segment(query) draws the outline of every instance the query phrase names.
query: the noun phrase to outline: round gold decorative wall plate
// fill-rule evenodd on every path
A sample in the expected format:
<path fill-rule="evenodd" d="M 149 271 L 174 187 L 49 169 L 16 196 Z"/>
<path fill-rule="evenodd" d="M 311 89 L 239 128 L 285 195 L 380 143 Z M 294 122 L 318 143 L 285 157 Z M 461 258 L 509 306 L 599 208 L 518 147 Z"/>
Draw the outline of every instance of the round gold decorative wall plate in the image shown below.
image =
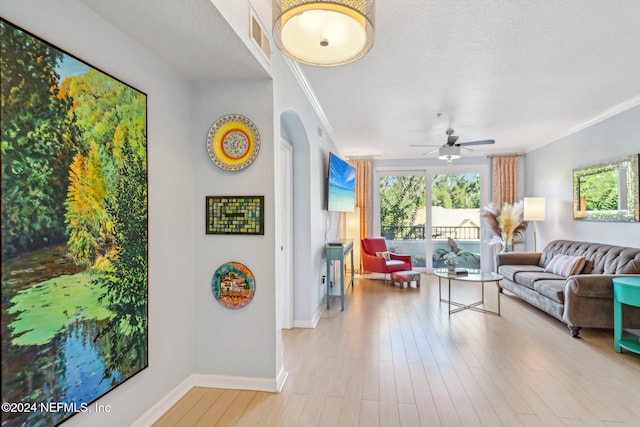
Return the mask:
<path fill-rule="evenodd" d="M 214 164 L 220 168 L 227 171 L 236 171 L 241 170 L 249 166 L 256 158 L 259 152 L 260 146 L 260 138 L 258 130 L 251 120 L 239 114 L 231 114 L 219 118 L 212 126 L 207 137 L 207 149 L 210 157 Z"/>

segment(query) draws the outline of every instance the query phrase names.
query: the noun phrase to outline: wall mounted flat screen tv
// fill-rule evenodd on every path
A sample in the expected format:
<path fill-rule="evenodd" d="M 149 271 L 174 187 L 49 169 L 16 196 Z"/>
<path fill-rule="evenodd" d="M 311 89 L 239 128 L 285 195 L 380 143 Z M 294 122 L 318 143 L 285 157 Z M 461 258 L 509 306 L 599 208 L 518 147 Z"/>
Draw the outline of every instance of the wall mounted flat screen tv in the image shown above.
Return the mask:
<path fill-rule="evenodd" d="M 355 208 L 355 197 L 356 171 L 354 167 L 334 154 L 330 152 L 329 161 L 328 188 L 327 208 L 329 211 L 348 212 L 353 212 Z"/>

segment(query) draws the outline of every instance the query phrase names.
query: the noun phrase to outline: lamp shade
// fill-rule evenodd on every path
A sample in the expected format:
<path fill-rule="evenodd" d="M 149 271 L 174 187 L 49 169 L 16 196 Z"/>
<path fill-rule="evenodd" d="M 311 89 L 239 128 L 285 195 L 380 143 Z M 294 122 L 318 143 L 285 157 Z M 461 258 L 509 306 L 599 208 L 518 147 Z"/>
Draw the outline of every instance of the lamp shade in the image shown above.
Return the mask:
<path fill-rule="evenodd" d="M 542 197 L 524 197 L 523 214 L 523 219 L 526 221 L 545 221 L 545 199 Z"/>
<path fill-rule="evenodd" d="M 298 62 L 316 66 L 334 66 L 347 64 L 357 60 L 366 54 L 373 47 L 375 0 L 344 0 L 324 1 L 302 0 L 273 0 L 273 34 L 274 42 L 283 54 Z"/>
<path fill-rule="evenodd" d="M 448 161 L 461 158 L 461 151 L 459 146 L 450 146 L 446 145 L 438 149 L 438 158 L 442 160 L 448 160 Z"/>

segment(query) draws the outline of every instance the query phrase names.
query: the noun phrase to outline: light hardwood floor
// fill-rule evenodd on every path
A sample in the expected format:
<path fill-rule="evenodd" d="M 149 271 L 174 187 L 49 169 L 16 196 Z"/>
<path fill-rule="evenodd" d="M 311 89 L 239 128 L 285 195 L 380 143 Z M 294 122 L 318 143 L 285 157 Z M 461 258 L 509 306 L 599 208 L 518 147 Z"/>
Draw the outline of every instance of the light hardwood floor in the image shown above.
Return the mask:
<path fill-rule="evenodd" d="M 194 388 L 157 421 L 153 426 L 382 426 L 640 426 L 640 356 L 630 353 L 614 353 L 612 331 L 588 329 L 581 331 L 582 339 L 572 339 L 564 324 L 506 293 L 501 297 L 501 317 L 467 310 L 448 316 L 447 305 L 438 301 L 437 278 L 423 275 L 421 288 L 403 289 L 384 285 L 383 281 L 357 278 L 354 289 L 348 292 L 343 313 L 336 298 L 315 329 L 283 330 L 284 364 L 289 376 L 281 394 L 250 391 Z M 454 297 L 471 303 L 479 293 L 479 285 L 454 284 Z M 496 309 L 496 288 L 492 285 L 487 287 L 487 303 L 490 309 Z"/>

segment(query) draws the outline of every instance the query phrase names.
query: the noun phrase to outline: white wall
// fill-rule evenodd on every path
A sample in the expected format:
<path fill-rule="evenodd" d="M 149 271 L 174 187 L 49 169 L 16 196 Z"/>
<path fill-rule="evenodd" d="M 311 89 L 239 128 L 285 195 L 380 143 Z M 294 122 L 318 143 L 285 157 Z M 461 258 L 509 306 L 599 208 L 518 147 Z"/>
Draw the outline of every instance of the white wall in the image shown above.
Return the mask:
<path fill-rule="evenodd" d="M 628 110 L 558 141 L 528 153 L 526 160 L 526 196 L 546 197 L 546 220 L 537 224 L 537 245 L 539 250 L 549 241 L 557 239 L 567 239 L 636 247 L 640 247 L 640 223 L 585 222 L 573 220 L 573 169 L 623 157 L 635 153 L 640 153 L 640 105 Z"/>
<path fill-rule="evenodd" d="M 195 281 L 195 372 L 199 374 L 242 377 L 250 381 L 257 379 L 273 379 L 277 376 L 276 359 L 276 334 L 275 313 L 275 236 L 274 199 L 275 195 L 274 156 L 273 86 L 271 80 L 256 81 L 226 81 L 196 86 L 193 91 L 194 107 L 191 149 L 194 158 L 196 230 Z M 206 148 L 206 139 L 210 128 L 219 117 L 233 113 L 242 114 L 254 123 L 260 132 L 261 146 L 258 156 L 252 165 L 240 171 L 230 172 L 218 168 L 209 158 Z M 263 195 L 265 199 L 265 236 L 205 235 L 205 197 L 209 195 Z M 254 274 L 256 285 L 254 298 L 247 306 L 234 310 L 225 308 L 214 299 L 211 284 L 213 274 L 219 266 L 228 262 L 239 262 L 246 265 Z"/>
<path fill-rule="evenodd" d="M 277 120 L 284 119 L 279 135 L 293 146 L 294 214 L 294 327 L 314 327 L 321 315 L 325 288 L 321 280 L 326 270 L 324 256 L 324 242 L 338 238 L 339 214 L 327 212 L 324 203 L 326 182 L 328 167 L 328 152 L 338 152 L 327 132 L 320 136 L 317 129 L 323 127 L 315 111 L 279 52 L 275 51 L 272 55 L 271 63 L 274 80 L 274 102 Z"/>
<path fill-rule="evenodd" d="M 250 14 L 250 8 L 252 8 L 256 18 L 261 23 L 263 31 L 270 34 L 271 30 L 271 4 L 270 0 L 211 0 L 211 2 L 234 30 L 238 36 L 245 44 L 265 70 L 270 71 L 270 65 L 258 46 L 251 38 L 249 30 Z"/>
<path fill-rule="evenodd" d="M 0 2 L 0 14 L 6 19 L 37 35 L 147 94 L 148 108 L 149 245 L 149 367 L 97 401 L 111 407 L 111 413 L 78 414 L 66 422 L 65 426 L 100 426 L 129 425 L 189 375 L 193 370 L 194 333 L 193 322 L 194 296 L 193 292 L 195 257 L 193 238 L 195 231 L 195 220 L 203 217 L 195 213 L 194 200 L 193 148 L 194 140 L 190 119 L 191 107 L 187 82 L 150 53 L 80 3 L 74 0 L 57 1 L 37 0 L 4 1 Z"/>

